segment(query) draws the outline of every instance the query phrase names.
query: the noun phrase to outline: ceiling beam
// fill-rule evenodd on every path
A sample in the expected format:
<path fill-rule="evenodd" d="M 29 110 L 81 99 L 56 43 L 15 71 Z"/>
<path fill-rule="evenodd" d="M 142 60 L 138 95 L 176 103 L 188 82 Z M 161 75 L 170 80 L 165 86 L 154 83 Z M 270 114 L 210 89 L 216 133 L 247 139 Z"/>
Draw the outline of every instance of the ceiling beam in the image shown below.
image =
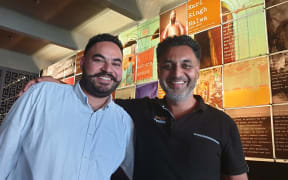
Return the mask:
<path fill-rule="evenodd" d="M 0 27 L 6 29 L 16 32 L 22 33 L 35 38 L 46 40 L 54 44 L 65 47 L 70 49 L 75 50 L 82 48 L 83 48 L 83 42 L 79 41 L 79 39 L 88 39 L 87 37 L 83 37 L 81 34 L 73 32 L 73 33 L 67 30 L 51 25 L 21 14 L 11 10 L 4 8 L 0 7 Z"/>
<path fill-rule="evenodd" d="M 137 3 L 136 0 L 104 0 L 103 3 L 108 7 L 113 10 L 118 12 L 119 13 L 124 15 L 136 21 L 143 19 L 143 17 L 140 9 L 139 8 Z M 93 0 L 96 1 L 98 0 Z"/>
<path fill-rule="evenodd" d="M 20 70 L 30 72 L 38 73 L 41 68 L 36 64 L 34 59 L 30 56 L 20 53 L 14 52 L 16 51 L 12 51 L 5 49 L 1 49 L 0 47 L 0 53 L 1 59 L 5 59 L 5 61 L 3 60 L 0 61 L 0 66 L 4 67 L 8 67 L 8 68 Z"/>

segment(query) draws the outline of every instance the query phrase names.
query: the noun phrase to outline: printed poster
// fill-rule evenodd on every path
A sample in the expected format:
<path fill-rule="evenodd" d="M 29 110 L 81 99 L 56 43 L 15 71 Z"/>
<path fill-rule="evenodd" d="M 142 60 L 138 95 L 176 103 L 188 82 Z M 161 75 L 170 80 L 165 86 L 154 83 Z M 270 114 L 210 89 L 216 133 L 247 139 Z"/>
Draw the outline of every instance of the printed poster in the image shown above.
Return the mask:
<path fill-rule="evenodd" d="M 177 36 L 187 34 L 186 19 L 186 3 L 184 3 L 184 4 L 175 8 L 160 15 L 160 41 L 167 38 L 168 37 Z"/>
<path fill-rule="evenodd" d="M 155 18 L 145 21 L 145 22 L 138 25 L 138 34 L 137 49 L 137 53 L 139 53 L 147 50 L 153 47 L 155 47 L 156 48 L 160 40 L 159 27 L 160 29 L 160 18 L 161 17 L 157 16 Z"/>
<path fill-rule="evenodd" d="M 154 47 L 151 48 L 138 54 L 137 59 L 137 74 L 136 79 L 138 84 L 141 83 L 153 80 L 157 80 L 157 62 L 156 55 L 153 54 L 156 54 L 155 49 Z"/>
<path fill-rule="evenodd" d="M 194 35 L 194 39 L 198 42 L 201 48 L 201 54 L 200 69 L 209 67 L 214 66 L 221 65 L 222 63 L 222 57 L 221 38 L 221 28 L 220 26 L 206 31 L 204 31 Z"/>
<path fill-rule="evenodd" d="M 288 2 L 288 0 L 265 0 L 266 4 L 266 8 L 271 7 L 269 6 L 279 5 L 285 2 Z"/>
<path fill-rule="evenodd" d="M 134 55 L 127 55 L 123 57 L 122 68 L 122 80 L 119 86 L 120 87 L 125 87 L 130 85 L 135 84 L 136 70 L 136 55 L 132 54 Z"/>
<path fill-rule="evenodd" d="M 76 56 L 75 55 L 70 58 L 62 62 L 64 63 L 62 64 L 64 68 L 64 73 L 65 77 L 70 77 L 68 76 L 74 75 L 75 67 L 75 60 Z"/>
<path fill-rule="evenodd" d="M 57 79 L 61 79 L 65 77 L 67 77 L 73 74 L 74 74 L 75 66 L 75 60 L 76 56 L 73 56 L 69 58 L 64 60 L 59 61 L 51 65 L 47 68 L 47 76 L 51 76 Z"/>
<path fill-rule="evenodd" d="M 125 31 L 120 33 L 118 37 L 120 38 L 118 39 L 122 42 L 123 48 L 123 54 L 124 56 L 129 55 L 134 55 L 136 54 L 137 40 L 138 39 L 137 32 L 137 26 L 133 26 L 135 27 L 129 29 Z"/>
<path fill-rule="evenodd" d="M 187 8 L 188 26 L 188 33 L 191 34 L 207 29 L 214 26 L 220 25 L 221 21 L 220 12 L 220 0 L 212 0 L 214 1 L 208 0 L 189 0 L 187 4 Z"/>
<path fill-rule="evenodd" d="M 221 0 L 222 16 L 222 21 L 223 23 L 235 20 L 243 17 L 248 16 L 254 13 L 256 12 L 254 11 L 262 11 L 264 8 L 264 0 Z"/>
<path fill-rule="evenodd" d="M 72 77 L 64 78 L 62 81 L 67 84 L 74 85 L 74 76 L 70 76 Z"/>
<path fill-rule="evenodd" d="M 47 76 L 51 76 L 57 79 L 60 79 L 64 77 L 65 76 L 64 73 L 64 67 L 63 65 L 64 61 L 59 61 L 49 66 L 47 70 Z"/>
<path fill-rule="evenodd" d="M 160 99 L 164 98 L 165 94 L 164 90 L 162 89 L 159 82 L 158 83 L 158 98 Z"/>
<path fill-rule="evenodd" d="M 273 157 L 272 139 L 271 126 L 270 107 L 259 107 L 255 108 L 231 109 L 225 111 L 236 123 L 239 130 L 240 135 L 242 143 L 244 154 L 246 157 L 263 158 L 267 158 L 272 159 Z"/>
<path fill-rule="evenodd" d="M 160 35 L 159 31 L 160 25 L 160 18 L 161 17 L 157 16 L 154 18 L 146 21 L 138 26 L 138 36 L 139 38 L 137 42 L 137 53 L 138 51 L 137 60 L 137 76 L 136 78 L 137 84 L 157 80 L 157 65 L 156 48 L 160 40 Z"/>
<path fill-rule="evenodd" d="M 285 159 L 287 160 L 288 158 L 288 105 L 274 105 L 272 106 L 273 118 L 274 134 L 275 150 L 276 158 Z"/>
<path fill-rule="evenodd" d="M 116 89 L 115 94 L 115 99 L 135 99 L 135 88 L 137 87 L 133 86 L 128 87 L 119 89 Z"/>
<path fill-rule="evenodd" d="M 223 24 L 222 28 L 223 44 L 223 57 L 224 63 L 227 63 L 236 61 L 250 58 L 267 54 L 268 50 L 267 40 L 266 36 L 265 19 L 264 12 L 260 12 L 234 21 Z"/>
<path fill-rule="evenodd" d="M 269 57 L 270 61 L 270 76 L 271 82 L 272 100 L 273 104 L 282 103 L 288 103 L 288 52 L 284 52 L 286 53 L 281 53 L 273 55 Z"/>
<path fill-rule="evenodd" d="M 284 3 L 266 10 L 266 14 L 267 28 L 268 35 L 269 49 L 270 53 L 276 52 L 288 49 L 288 15 L 287 11 L 288 7 L 288 2 Z"/>
<path fill-rule="evenodd" d="M 80 64 L 81 58 L 83 57 L 84 53 L 84 51 L 81 51 L 77 53 L 76 58 L 76 74 L 82 73 L 82 70 Z"/>
<path fill-rule="evenodd" d="M 136 88 L 136 98 L 145 98 L 143 97 L 153 98 L 157 97 L 158 89 L 158 81 L 154 82 L 148 83 L 147 84 L 137 85 Z"/>
<path fill-rule="evenodd" d="M 119 34 L 119 38 L 123 45 L 123 53 L 122 72 L 122 80 L 119 86 L 120 87 L 125 87 L 134 84 L 136 79 L 136 56 L 137 38 L 138 40 L 137 33 L 137 26 L 133 27 L 128 30 Z"/>
<path fill-rule="evenodd" d="M 221 109 L 223 108 L 222 93 L 223 88 L 222 87 L 222 67 L 216 67 L 216 68 L 204 70 L 200 70 L 200 74 L 194 92 L 202 97 L 205 102 L 206 103 L 216 108 Z"/>
<path fill-rule="evenodd" d="M 224 82 L 223 80 L 224 86 L 224 108 L 234 107 L 251 106 L 270 104 L 270 92 L 269 88 L 268 65 L 268 61 L 267 57 L 260 57 L 255 59 L 224 65 Z"/>

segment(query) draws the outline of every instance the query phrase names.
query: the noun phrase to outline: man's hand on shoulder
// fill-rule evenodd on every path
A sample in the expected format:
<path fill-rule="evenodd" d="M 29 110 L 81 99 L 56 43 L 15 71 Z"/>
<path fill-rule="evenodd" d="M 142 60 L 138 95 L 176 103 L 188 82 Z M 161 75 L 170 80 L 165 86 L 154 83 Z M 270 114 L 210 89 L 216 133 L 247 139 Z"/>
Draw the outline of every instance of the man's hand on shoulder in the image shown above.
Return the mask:
<path fill-rule="evenodd" d="M 243 173 L 243 174 L 232 176 L 224 176 L 224 179 L 222 180 L 248 180 L 248 178 L 247 173 Z"/>
<path fill-rule="evenodd" d="M 40 82 L 45 82 L 45 81 L 49 82 L 62 83 L 62 82 L 56 79 L 55 79 L 51 76 L 42 76 L 44 77 L 40 77 L 29 81 L 21 91 L 19 92 L 18 96 L 20 96 L 30 88 L 31 86 Z"/>

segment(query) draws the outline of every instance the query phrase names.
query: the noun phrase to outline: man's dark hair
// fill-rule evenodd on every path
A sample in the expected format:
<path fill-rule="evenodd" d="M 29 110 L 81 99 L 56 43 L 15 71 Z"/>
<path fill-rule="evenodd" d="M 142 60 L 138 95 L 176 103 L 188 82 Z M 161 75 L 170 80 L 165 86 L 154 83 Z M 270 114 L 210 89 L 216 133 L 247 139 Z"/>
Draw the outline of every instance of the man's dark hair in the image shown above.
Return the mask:
<path fill-rule="evenodd" d="M 123 52 L 123 47 L 121 42 L 117 37 L 107 33 L 103 33 L 105 34 L 99 34 L 89 39 L 88 43 L 85 48 L 84 52 L 84 56 L 87 55 L 88 52 L 91 48 L 93 46 L 97 43 L 100 42 L 107 41 L 115 43 L 120 49 L 122 54 Z"/>
<path fill-rule="evenodd" d="M 157 51 L 157 61 L 159 62 L 160 57 L 171 47 L 185 45 L 189 46 L 193 51 L 199 63 L 200 63 L 201 53 L 201 49 L 199 44 L 189 36 L 187 35 L 180 35 L 182 36 L 177 36 L 169 37 L 164 40 L 158 44 Z"/>

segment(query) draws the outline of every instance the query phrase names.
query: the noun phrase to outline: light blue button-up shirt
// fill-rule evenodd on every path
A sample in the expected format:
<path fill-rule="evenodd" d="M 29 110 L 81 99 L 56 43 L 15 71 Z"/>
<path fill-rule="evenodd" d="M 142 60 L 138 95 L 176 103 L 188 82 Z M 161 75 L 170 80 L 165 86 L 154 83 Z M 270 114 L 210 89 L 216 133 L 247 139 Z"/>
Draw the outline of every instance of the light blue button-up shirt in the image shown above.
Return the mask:
<path fill-rule="evenodd" d="M 79 83 L 74 86 L 46 82 L 42 82 L 33 86 L 16 101 L 0 127 L 0 180 L 43 180 L 108 180 L 113 172 L 121 165 L 131 178 L 132 174 L 133 164 L 133 141 L 132 143 L 133 124 L 132 120 L 128 114 L 111 100 L 103 107 L 95 112 L 93 110 L 88 103 L 88 99 L 80 87 Z"/>

